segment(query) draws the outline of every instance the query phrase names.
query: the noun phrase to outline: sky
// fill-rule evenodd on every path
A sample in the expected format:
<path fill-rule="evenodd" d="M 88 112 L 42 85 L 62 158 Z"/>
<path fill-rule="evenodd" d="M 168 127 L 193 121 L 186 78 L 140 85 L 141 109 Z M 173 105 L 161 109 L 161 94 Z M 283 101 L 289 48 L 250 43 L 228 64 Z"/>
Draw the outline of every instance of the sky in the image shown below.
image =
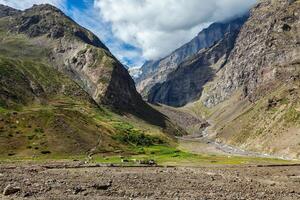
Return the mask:
<path fill-rule="evenodd" d="M 240 15 L 246 12 L 255 4 L 257 0 L 0 0 L 0 4 L 4 4 L 22 10 L 30 7 L 34 4 L 48 3 L 57 6 L 78 23 L 96 34 L 122 63 L 130 67 L 136 67 L 140 66 L 147 60 L 154 60 L 162 58 L 189 41 L 199 33 L 204 28 L 210 24 L 217 21 L 223 21 Z"/>

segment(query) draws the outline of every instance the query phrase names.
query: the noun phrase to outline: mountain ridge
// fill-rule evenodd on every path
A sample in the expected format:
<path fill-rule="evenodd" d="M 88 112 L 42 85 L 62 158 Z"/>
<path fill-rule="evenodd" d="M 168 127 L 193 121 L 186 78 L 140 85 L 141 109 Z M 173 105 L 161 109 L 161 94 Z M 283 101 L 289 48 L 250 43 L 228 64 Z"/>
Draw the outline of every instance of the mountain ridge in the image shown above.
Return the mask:
<path fill-rule="evenodd" d="M 189 42 L 180 47 L 164 58 L 156 61 L 149 61 L 144 64 L 141 69 L 142 73 L 140 77 L 135 80 L 137 89 L 142 95 L 146 99 L 147 99 L 149 92 L 154 85 L 158 83 L 163 83 L 166 79 L 167 75 L 177 68 L 179 64 L 189 57 L 197 53 L 200 49 L 207 48 L 211 46 L 220 39 L 224 37 L 225 33 L 230 30 L 235 28 L 245 21 L 248 16 L 247 14 L 244 16 L 223 22 L 217 22 L 212 24 L 207 28 L 203 30 L 194 38 Z"/>
<path fill-rule="evenodd" d="M 201 50 L 195 55 L 190 57 L 179 65 L 175 71 L 171 72 L 168 76 L 166 81 L 160 84 L 157 84 L 152 87 L 149 93 L 148 100 L 151 103 L 160 103 L 165 104 L 171 106 L 180 107 L 197 100 L 201 97 L 204 85 L 213 79 L 215 75 L 226 63 L 229 55 L 234 46 L 237 35 L 238 35 L 239 29 L 228 32 L 222 39 L 212 46 Z"/>

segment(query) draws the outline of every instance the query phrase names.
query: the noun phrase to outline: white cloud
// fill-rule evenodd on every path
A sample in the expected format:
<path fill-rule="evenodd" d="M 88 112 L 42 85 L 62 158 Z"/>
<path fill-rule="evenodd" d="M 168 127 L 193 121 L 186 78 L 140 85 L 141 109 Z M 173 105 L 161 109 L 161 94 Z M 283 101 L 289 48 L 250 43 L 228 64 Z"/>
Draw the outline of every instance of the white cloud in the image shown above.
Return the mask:
<path fill-rule="evenodd" d="M 99 9 L 102 18 L 111 24 L 113 33 L 118 39 L 142 49 L 143 57 L 147 59 L 155 59 L 166 55 L 178 47 L 187 42 L 192 38 L 206 25 L 212 22 L 224 20 L 243 13 L 247 11 L 251 6 L 255 4 L 256 0 L 206 0 L 117 0 L 95 0 L 95 7 Z"/>
<path fill-rule="evenodd" d="M 55 6 L 60 8 L 64 8 L 65 2 L 67 0 L 0 0 L 0 4 L 3 4 L 14 8 L 23 10 L 28 8 L 35 4 L 42 4 L 46 3 L 51 4 Z"/>

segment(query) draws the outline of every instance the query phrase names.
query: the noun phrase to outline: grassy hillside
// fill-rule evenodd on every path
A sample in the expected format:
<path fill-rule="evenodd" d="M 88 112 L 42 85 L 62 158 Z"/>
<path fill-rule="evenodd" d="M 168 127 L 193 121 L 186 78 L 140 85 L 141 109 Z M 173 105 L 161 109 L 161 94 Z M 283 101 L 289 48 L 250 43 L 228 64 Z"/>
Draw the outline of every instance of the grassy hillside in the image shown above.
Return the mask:
<path fill-rule="evenodd" d="M 77 155 L 100 154 L 137 154 L 140 147 L 156 145 L 156 144 L 168 146 L 176 145 L 171 135 L 166 134 L 164 127 L 153 125 L 131 114 L 121 113 L 116 114 L 110 107 L 100 106 L 95 102 L 85 90 L 67 76 L 57 70 L 49 60 L 50 48 L 36 44 L 45 40 L 37 38 L 33 39 L 25 35 L 8 32 L 4 27 L 7 19 L 3 17 L 0 21 L 0 115 L 0 157 L 4 158 L 33 157 L 65 157 Z M 104 65 L 109 66 L 102 59 Z"/>
<path fill-rule="evenodd" d="M 185 107 L 186 110 L 198 116 L 205 116 L 212 125 L 209 129 L 210 134 L 219 141 L 243 148 L 248 150 L 292 158 L 300 158 L 300 119 L 299 88 L 300 84 L 299 79 L 295 81 L 280 83 L 278 82 L 273 84 L 272 89 L 270 93 L 254 103 L 251 103 L 246 100 L 241 100 L 241 92 L 238 92 L 226 101 L 211 109 L 206 108 L 200 101 L 189 105 Z"/>
<path fill-rule="evenodd" d="M 157 142 L 167 144 L 167 138 L 160 127 L 152 127 L 145 122 L 142 127 L 135 129 L 133 125 L 125 121 L 133 121 L 134 117 L 126 119 L 98 106 L 77 84 L 45 64 L 39 61 L 31 60 L 15 59 L 1 56 L 0 59 L 1 93 L 0 120 L 0 155 L 5 156 L 27 156 L 47 154 L 55 155 L 72 155 L 94 153 L 112 153 L 116 151 L 127 153 L 133 152 L 130 146 L 141 145 L 153 145 Z M 133 135 L 138 138 L 132 144 L 126 141 L 117 138 L 124 134 L 129 136 Z M 145 136 L 152 131 L 144 131 L 145 128 L 151 130 L 150 127 L 156 131 L 156 136 Z M 141 139 L 151 139 L 146 143 L 138 143 Z"/>

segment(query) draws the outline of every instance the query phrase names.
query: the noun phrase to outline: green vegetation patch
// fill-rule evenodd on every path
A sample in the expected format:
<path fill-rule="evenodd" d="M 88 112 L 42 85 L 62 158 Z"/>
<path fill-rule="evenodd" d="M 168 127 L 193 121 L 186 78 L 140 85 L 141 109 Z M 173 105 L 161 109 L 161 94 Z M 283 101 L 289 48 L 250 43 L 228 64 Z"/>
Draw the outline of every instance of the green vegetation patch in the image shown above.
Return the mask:
<path fill-rule="evenodd" d="M 93 162 L 98 163 L 102 163 L 125 164 L 134 165 L 140 163 L 148 163 L 144 161 L 152 160 L 156 163 L 160 165 L 186 166 L 195 166 L 218 165 L 236 165 L 269 164 L 290 164 L 294 162 L 284 160 L 269 158 L 244 157 L 238 156 L 215 155 L 201 154 L 195 154 L 179 150 L 177 148 L 163 145 L 154 145 L 152 146 L 140 148 L 140 154 L 127 156 L 95 156 Z"/>
<path fill-rule="evenodd" d="M 287 122 L 292 123 L 296 123 L 300 124 L 300 112 L 291 107 L 292 108 L 289 108 L 285 114 L 284 118 Z"/>
<path fill-rule="evenodd" d="M 113 127 L 117 130 L 117 134 L 112 138 L 122 143 L 135 146 L 149 146 L 157 144 L 164 144 L 165 142 L 161 139 L 158 137 L 148 135 L 144 134 L 141 130 L 137 129 L 134 128 L 131 124 L 122 122 L 115 122 L 114 124 L 113 122 Z"/>
<path fill-rule="evenodd" d="M 8 111 L 4 108 L 0 106 L 0 113 L 4 113 Z"/>

